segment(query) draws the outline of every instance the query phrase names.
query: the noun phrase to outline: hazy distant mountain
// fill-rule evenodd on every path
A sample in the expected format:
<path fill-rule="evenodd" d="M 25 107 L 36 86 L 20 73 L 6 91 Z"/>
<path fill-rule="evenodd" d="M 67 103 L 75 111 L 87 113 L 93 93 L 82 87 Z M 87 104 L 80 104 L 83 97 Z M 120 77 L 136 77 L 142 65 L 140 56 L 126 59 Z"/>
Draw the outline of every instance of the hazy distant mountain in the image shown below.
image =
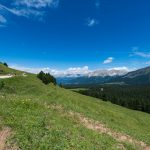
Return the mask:
<path fill-rule="evenodd" d="M 69 77 L 63 78 L 58 78 L 58 82 L 64 84 L 73 84 L 77 85 L 84 84 L 150 84 L 150 67 L 146 67 L 146 68 L 141 69 L 127 73 L 127 71 L 125 70 L 117 70 L 113 69 L 111 70 L 98 70 L 90 73 L 86 76 L 74 77 L 67 78 Z"/>
<path fill-rule="evenodd" d="M 116 77 L 116 76 L 120 76 L 125 74 L 129 71 L 125 68 L 120 68 L 122 69 L 115 68 L 117 69 L 112 69 L 98 70 L 91 72 L 90 72 L 83 76 L 83 75 L 78 74 L 75 76 L 73 76 L 70 74 L 64 77 L 58 77 L 57 80 L 58 83 L 67 84 L 77 84 L 75 85 L 80 84 L 101 84 L 107 82 L 112 79 Z"/>
<path fill-rule="evenodd" d="M 100 70 L 94 71 L 88 74 L 89 77 L 103 77 L 112 76 L 110 77 L 115 76 L 119 76 L 124 75 L 129 72 L 128 71 L 127 69 L 109 69 L 107 70 Z"/>
<path fill-rule="evenodd" d="M 96 77 L 92 76 L 94 77 L 82 76 L 84 77 L 70 78 L 59 78 L 57 79 L 58 83 L 67 84 L 72 84 L 76 85 L 85 84 L 102 84 L 109 81 L 111 79 L 113 79 L 113 77 L 108 76 L 104 77 L 96 76 L 98 77 L 94 76 Z"/>
<path fill-rule="evenodd" d="M 150 84 L 150 67 L 145 67 L 147 68 L 144 68 L 134 71 L 128 73 L 122 76 L 114 78 L 115 79 L 110 80 L 110 82 L 124 82 L 126 84 Z"/>

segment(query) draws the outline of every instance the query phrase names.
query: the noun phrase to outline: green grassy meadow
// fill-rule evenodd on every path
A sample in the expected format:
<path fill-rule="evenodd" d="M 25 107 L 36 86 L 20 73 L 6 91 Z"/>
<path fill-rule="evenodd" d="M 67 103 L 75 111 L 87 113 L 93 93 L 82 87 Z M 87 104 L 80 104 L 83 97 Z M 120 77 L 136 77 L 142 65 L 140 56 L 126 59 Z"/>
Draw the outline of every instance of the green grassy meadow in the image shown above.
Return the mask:
<path fill-rule="evenodd" d="M 61 88 L 57 86 L 52 85 L 45 85 L 34 75 L 28 74 L 28 77 L 17 76 L 12 78 L 0 80 L 4 85 L 0 90 L 0 131 L 5 127 L 11 127 L 12 133 L 8 140 L 9 145 L 17 145 L 18 148 L 22 150 L 111 150 L 124 149 L 119 146 L 121 144 L 125 149 L 134 150 L 139 148 L 135 145 L 130 144 L 127 142 L 120 142 L 111 136 L 107 134 L 101 134 L 95 131 L 91 130 L 87 128 L 81 123 L 80 123 L 76 117 L 71 117 L 66 114 L 70 111 L 77 113 L 79 113 L 93 120 L 98 121 L 114 131 L 122 133 L 130 136 L 137 140 L 145 142 L 148 145 L 150 145 L 150 114 L 145 113 L 127 109 L 110 103 L 111 102 L 103 102 L 98 99 L 84 96 L 72 91 Z M 61 106 L 60 110 L 50 106 Z"/>

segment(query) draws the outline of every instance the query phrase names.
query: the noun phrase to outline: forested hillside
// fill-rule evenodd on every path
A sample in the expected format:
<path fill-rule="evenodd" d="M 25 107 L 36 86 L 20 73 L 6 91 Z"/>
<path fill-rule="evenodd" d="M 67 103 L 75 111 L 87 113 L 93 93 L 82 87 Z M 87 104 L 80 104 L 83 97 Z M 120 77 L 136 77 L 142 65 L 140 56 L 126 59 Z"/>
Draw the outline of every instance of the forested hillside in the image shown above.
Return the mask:
<path fill-rule="evenodd" d="M 81 90 L 75 90 L 82 94 L 98 98 L 102 99 L 104 101 L 109 101 L 115 104 L 132 109 L 142 111 L 149 113 L 150 113 L 150 86 L 148 85 L 135 85 L 137 86 L 132 85 L 128 86 L 114 85 L 105 85 L 101 86 L 93 87 L 92 88 Z"/>

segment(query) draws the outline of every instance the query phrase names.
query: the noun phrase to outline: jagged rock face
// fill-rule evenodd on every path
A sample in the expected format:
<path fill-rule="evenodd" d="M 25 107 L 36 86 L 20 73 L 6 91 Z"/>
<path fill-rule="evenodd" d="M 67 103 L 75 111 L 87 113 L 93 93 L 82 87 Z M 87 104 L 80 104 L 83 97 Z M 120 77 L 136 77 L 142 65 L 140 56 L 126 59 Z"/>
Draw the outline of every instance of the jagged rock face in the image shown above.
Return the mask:
<path fill-rule="evenodd" d="M 129 72 L 125 69 L 119 70 L 111 69 L 113 70 L 99 70 L 89 73 L 90 78 L 92 76 L 99 76 L 103 77 L 108 76 L 119 76 L 127 74 Z"/>

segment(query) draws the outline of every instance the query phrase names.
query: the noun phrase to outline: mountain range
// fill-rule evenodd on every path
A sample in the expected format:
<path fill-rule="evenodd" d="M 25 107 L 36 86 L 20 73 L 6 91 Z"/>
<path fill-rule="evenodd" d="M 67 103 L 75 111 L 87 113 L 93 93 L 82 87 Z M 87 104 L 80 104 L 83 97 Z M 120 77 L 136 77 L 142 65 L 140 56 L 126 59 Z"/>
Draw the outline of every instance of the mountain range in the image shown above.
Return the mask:
<path fill-rule="evenodd" d="M 57 78 L 57 82 L 63 84 L 72 85 L 89 84 L 150 84 L 150 67 L 146 67 L 146 68 L 139 69 L 134 71 L 128 72 L 129 71 L 125 69 L 121 70 L 114 70 L 116 69 L 108 70 L 99 70 L 92 72 L 87 75 L 83 76 L 78 75 L 78 77 L 59 77 Z"/>

